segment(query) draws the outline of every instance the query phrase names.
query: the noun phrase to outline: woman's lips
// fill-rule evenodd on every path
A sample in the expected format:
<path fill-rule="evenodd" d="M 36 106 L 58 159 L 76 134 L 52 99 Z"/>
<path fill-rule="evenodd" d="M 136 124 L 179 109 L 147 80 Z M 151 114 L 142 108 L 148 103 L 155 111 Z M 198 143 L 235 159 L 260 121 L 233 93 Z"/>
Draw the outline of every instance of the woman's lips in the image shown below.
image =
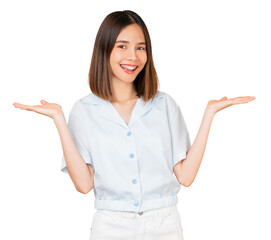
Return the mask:
<path fill-rule="evenodd" d="M 121 67 L 124 71 L 126 73 L 130 74 L 134 73 L 138 66 L 133 70 L 131 70 L 121 66 Z M 131 66 L 133 65 L 129 65 L 127 66 Z"/>

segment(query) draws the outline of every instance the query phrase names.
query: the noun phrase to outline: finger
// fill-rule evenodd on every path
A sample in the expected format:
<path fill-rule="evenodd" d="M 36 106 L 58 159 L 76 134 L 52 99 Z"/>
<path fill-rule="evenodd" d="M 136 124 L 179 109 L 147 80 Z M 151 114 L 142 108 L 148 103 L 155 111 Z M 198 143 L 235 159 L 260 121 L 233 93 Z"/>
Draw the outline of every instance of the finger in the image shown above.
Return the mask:
<path fill-rule="evenodd" d="M 253 96 L 241 96 L 233 99 L 243 99 L 252 98 L 256 98 Z"/>
<path fill-rule="evenodd" d="M 48 104 L 48 102 L 44 100 L 39 101 L 43 104 Z"/>
<path fill-rule="evenodd" d="M 256 98 L 239 98 L 235 99 L 228 101 L 232 104 L 240 104 L 247 103 L 254 100 Z"/>
<path fill-rule="evenodd" d="M 41 107 L 40 105 L 26 105 L 18 103 L 13 103 L 14 107 L 19 108 L 25 110 L 35 111 L 36 108 Z"/>
<path fill-rule="evenodd" d="M 218 101 L 228 100 L 227 99 L 227 97 L 225 96 Z"/>
<path fill-rule="evenodd" d="M 228 99 L 231 101 L 231 100 L 236 101 L 250 101 L 255 99 L 255 97 L 253 96 L 247 96 L 243 97 L 240 97 Z"/>
<path fill-rule="evenodd" d="M 236 100 L 245 101 L 251 101 L 255 99 L 255 97 L 251 96 L 247 96 L 249 97 L 241 97 L 238 99 Z"/>
<path fill-rule="evenodd" d="M 13 104 L 14 107 L 19 108 L 25 108 L 26 106 L 26 105 L 15 102 Z"/>

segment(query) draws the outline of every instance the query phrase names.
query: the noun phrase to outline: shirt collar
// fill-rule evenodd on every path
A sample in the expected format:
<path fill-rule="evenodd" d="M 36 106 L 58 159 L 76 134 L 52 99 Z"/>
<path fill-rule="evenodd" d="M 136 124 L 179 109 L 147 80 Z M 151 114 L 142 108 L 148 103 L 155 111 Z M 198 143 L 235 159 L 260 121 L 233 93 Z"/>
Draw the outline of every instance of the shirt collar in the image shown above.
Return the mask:
<path fill-rule="evenodd" d="M 98 115 L 109 120 L 114 122 L 120 125 L 125 128 L 130 128 L 135 121 L 137 120 L 152 109 L 158 99 L 160 99 L 164 97 L 162 93 L 163 92 L 158 91 L 152 102 L 151 99 L 144 104 L 144 100 L 141 96 L 137 101 L 135 105 L 131 116 L 129 122 L 128 127 L 127 125 L 110 101 L 107 101 L 99 97 L 92 93 L 89 94 L 81 99 L 79 100 L 84 104 L 97 106 Z"/>

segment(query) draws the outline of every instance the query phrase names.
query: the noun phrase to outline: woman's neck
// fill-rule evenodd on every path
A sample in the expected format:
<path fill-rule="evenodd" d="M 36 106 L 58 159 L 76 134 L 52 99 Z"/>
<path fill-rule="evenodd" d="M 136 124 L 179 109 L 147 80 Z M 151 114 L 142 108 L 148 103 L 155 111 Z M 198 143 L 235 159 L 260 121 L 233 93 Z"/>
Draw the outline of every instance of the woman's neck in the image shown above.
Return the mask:
<path fill-rule="evenodd" d="M 112 103 L 124 103 L 138 99 L 137 93 L 136 91 L 133 83 L 123 83 L 123 82 L 118 84 L 114 83 L 112 88 L 113 94 L 113 101 L 110 102 Z"/>

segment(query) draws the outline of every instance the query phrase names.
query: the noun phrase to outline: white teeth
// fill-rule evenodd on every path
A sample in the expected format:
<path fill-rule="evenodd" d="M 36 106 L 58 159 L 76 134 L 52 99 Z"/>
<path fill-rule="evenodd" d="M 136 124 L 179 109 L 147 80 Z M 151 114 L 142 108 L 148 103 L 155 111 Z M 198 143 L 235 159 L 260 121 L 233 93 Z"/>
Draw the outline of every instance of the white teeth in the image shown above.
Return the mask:
<path fill-rule="evenodd" d="M 119 65 L 122 67 L 127 69 L 132 70 L 136 69 L 138 67 L 134 67 L 123 65 Z"/>

